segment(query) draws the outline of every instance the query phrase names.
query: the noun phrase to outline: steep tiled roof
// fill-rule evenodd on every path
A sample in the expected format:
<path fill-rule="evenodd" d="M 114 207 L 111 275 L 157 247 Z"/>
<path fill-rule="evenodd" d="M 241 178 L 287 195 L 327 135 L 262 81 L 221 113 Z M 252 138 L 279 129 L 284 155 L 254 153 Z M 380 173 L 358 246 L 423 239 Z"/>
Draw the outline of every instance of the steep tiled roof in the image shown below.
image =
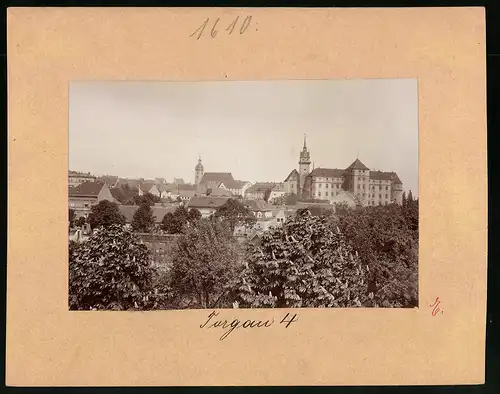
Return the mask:
<path fill-rule="evenodd" d="M 246 192 L 248 193 L 257 192 L 265 192 L 269 190 L 274 188 L 277 184 L 276 182 L 257 182 L 248 188 Z"/>
<path fill-rule="evenodd" d="M 97 197 L 100 192 L 104 186 L 104 184 L 100 182 L 84 182 L 79 185 L 80 186 L 69 188 L 69 197 Z"/>
<path fill-rule="evenodd" d="M 180 189 L 179 192 L 179 196 L 182 197 L 191 197 L 195 196 L 196 192 L 196 190 L 184 190 Z"/>
<path fill-rule="evenodd" d="M 106 183 L 109 187 L 114 186 L 118 178 L 117 176 L 105 175 L 103 176 L 97 177 L 97 180 L 103 183 Z"/>
<path fill-rule="evenodd" d="M 174 182 L 172 183 L 179 185 L 183 185 L 185 183 L 183 179 L 181 178 L 174 178 Z"/>
<path fill-rule="evenodd" d="M 165 184 L 165 189 L 167 192 L 171 192 L 174 193 L 178 192 L 178 185 L 174 184 L 167 184 L 166 186 Z"/>
<path fill-rule="evenodd" d="M 277 192 L 281 192 L 283 191 L 284 193 L 284 187 L 283 183 L 277 183 L 272 190 L 273 191 Z"/>
<path fill-rule="evenodd" d="M 195 185 L 187 184 L 179 184 L 178 186 L 178 190 L 181 191 L 194 191 L 196 190 L 196 186 Z"/>
<path fill-rule="evenodd" d="M 356 159 L 347 169 L 365 170 L 370 170 L 358 159 Z"/>
<path fill-rule="evenodd" d="M 397 173 L 393 172 L 389 172 L 388 174 L 390 175 L 392 181 L 397 184 L 402 184 L 402 182 L 398 176 Z"/>
<path fill-rule="evenodd" d="M 270 204 L 263 200 L 251 200 L 247 199 L 242 201 L 243 205 L 252 211 L 265 211 L 274 210 L 276 207 Z"/>
<path fill-rule="evenodd" d="M 130 188 L 137 188 L 140 184 L 144 182 L 144 180 L 142 179 L 135 179 L 119 178 L 118 180 L 118 184 L 121 185 L 123 185 L 128 184 Z"/>
<path fill-rule="evenodd" d="M 155 183 L 153 182 L 143 182 L 140 186 L 141 190 L 146 193 L 147 192 L 149 192 L 154 185 L 155 187 Z"/>
<path fill-rule="evenodd" d="M 308 176 L 319 177 L 338 178 L 342 178 L 345 174 L 345 170 L 337 169 L 319 168 L 315 168 Z"/>
<path fill-rule="evenodd" d="M 115 188 L 110 188 L 111 195 L 117 200 L 119 196 L 120 197 L 124 195 L 124 193 L 121 188 L 117 188 L 119 187 Z"/>
<path fill-rule="evenodd" d="M 165 215 L 169 212 L 174 212 L 177 207 L 168 207 L 155 206 L 151 207 L 156 223 L 160 223 Z M 119 208 L 120 213 L 125 216 L 127 223 L 131 223 L 133 219 L 133 216 L 137 210 L 138 210 L 139 206 L 124 205 L 120 205 Z"/>
<path fill-rule="evenodd" d="M 230 197 L 234 194 L 232 192 L 226 189 L 220 188 L 207 188 L 206 193 L 212 196 L 221 196 Z"/>
<path fill-rule="evenodd" d="M 390 173 L 379 171 L 370 171 L 370 179 L 381 180 L 391 180 L 391 176 Z"/>
<path fill-rule="evenodd" d="M 200 196 L 194 196 L 189 200 L 188 205 L 189 208 L 217 208 L 221 206 L 227 202 L 229 198 L 225 197 Z"/>
<path fill-rule="evenodd" d="M 225 183 L 226 182 L 230 182 L 234 181 L 233 177 L 231 173 L 211 172 L 205 172 L 203 176 L 200 182 L 200 183 L 217 182 L 221 182 Z"/>
<path fill-rule="evenodd" d="M 289 175 L 288 175 L 284 181 L 285 182 L 289 181 L 291 179 L 300 177 L 299 176 L 299 174 L 297 170 L 295 168 L 294 171 L 293 169 Z"/>
<path fill-rule="evenodd" d="M 231 180 L 227 180 L 223 182 L 222 182 L 226 188 L 231 189 L 240 189 L 244 186 L 246 182 L 241 181 L 237 180 L 229 181 Z"/>

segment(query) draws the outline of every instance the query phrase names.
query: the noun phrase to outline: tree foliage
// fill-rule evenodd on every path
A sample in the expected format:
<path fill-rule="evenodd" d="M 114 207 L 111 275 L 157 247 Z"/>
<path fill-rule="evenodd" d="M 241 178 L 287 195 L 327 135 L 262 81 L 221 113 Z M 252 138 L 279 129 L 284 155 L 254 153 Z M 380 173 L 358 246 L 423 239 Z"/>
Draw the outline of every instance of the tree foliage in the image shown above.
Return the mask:
<path fill-rule="evenodd" d="M 338 213 L 338 220 L 333 221 L 345 235 L 350 246 L 358 252 L 362 262 L 370 268 L 368 279 L 369 285 L 368 290 L 374 294 L 373 305 L 387 307 L 413 307 L 418 305 L 418 205 L 413 201 L 410 210 L 397 204 L 349 209 Z"/>
<path fill-rule="evenodd" d="M 185 302 L 193 307 L 204 308 L 215 307 L 219 299 L 224 293 L 224 285 L 233 279 L 237 270 L 238 253 L 236 243 L 229 228 L 225 224 L 205 219 L 200 219 L 195 226 L 186 227 L 184 234 L 179 239 L 173 253 L 173 265 L 170 273 L 171 277 L 170 286 L 178 297 L 182 298 L 181 302 Z"/>
<path fill-rule="evenodd" d="M 353 252 L 338 229 L 333 230 L 329 225 L 327 217 L 314 217 L 307 209 L 289 220 L 280 228 L 275 228 L 263 234 L 260 244 L 249 244 L 246 259 L 246 266 L 237 282 L 233 285 L 235 298 L 241 307 L 351 307 L 362 306 L 367 299 L 366 268 L 362 266 L 358 257 Z"/>
<path fill-rule="evenodd" d="M 155 222 L 155 218 L 152 211 L 151 207 L 145 200 L 134 214 L 133 219 L 131 224 L 134 231 L 139 232 L 148 233 L 153 229 Z"/>
<path fill-rule="evenodd" d="M 125 224 L 125 217 L 120 213 L 119 208 L 117 204 L 106 200 L 103 200 L 96 205 L 92 206 L 91 211 L 87 219 L 87 221 L 90 225 L 93 230 L 101 226 L 108 227 L 116 224 L 121 225 Z"/>
<path fill-rule="evenodd" d="M 69 302 L 71 310 L 114 310 L 147 309 L 151 307 L 152 300 L 150 294 L 153 271 L 151 267 L 149 252 L 136 236 L 119 225 L 112 225 L 98 228 L 88 240 L 82 244 L 70 243 L 69 254 Z"/>
<path fill-rule="evenodd" d="M 214 219 L 227 223 L 232 232 L 234 232 L 235 227 L 241 225 L 251 227 L 256 223 L 256 219 L 252 212 L 245 207 L 242 202 L 236 199 L 229 198 L 226 203 L 221 206 L 215 211 L 214 215 Z"/>
<path fill-rule="evenodd" d="M 133 201 L 133 205 L 137 205 L 141 206 L 146 203 L 150 206 L 154 206 L 156 202 L 157 203 L 161 202 L 161 198 L 150 193 L 147 193 L 141 196 L 137 195 L 133 196 L 132 201 Z"/>
<path fill-rule="evenodd" d="M 192 223 L 201 218 L 201 213 L 197 209 L 188 211 L 185 207 L 179 207 L 173 212 L 168 212 L 162 220 L 161 227 L 162 230 L 167 232 L 170 234 L 179 234 L 183 233 L 185 228 L 188 224 Z"/>
<path fill-rule="evenodd" d="M 188 219 L 190 223 L 193 223 L 201 219 L 202 218 L 202 214 L 201 213 L 198 209 L 194 208 L 193 208 L 189 210 L 188 215 Z"/>
<path fill-rule="evenodd" d="M 131 188 L 129 184 L 126 183 L 111 189 L 113 196 L 121 203 L 125 205 L 134 205 L 134 197 L 138 196 L 138 191 Z"/>
<path fill-rule="evenodd" d="M 75 211 L 73 209 L 69 209 L 69 227 L 73 227 L 75 216 Z"/>
<path fill-rule="evenodd" d="M 85 225 L 86 223 L 86 218 L 83 216 L 80 217 L 74 221 L 74 225 L 77 227 L 81 227 Z"/>

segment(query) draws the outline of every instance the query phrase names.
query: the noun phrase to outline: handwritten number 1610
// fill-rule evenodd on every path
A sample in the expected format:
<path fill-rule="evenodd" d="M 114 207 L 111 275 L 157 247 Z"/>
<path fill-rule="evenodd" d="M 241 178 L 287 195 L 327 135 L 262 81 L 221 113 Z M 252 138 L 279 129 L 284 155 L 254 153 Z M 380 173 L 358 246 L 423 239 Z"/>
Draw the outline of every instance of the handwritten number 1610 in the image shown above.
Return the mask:
<path fill-rule="evenodd" d="M 189 36 L 192 37 L 197 34 L 196 39 L 200 39 L 204 32 L 204 31 L 208 24 L 210 18 L 207 18 L 201 26 Z M 240 27 L 239 31 L 240 35 L 244 33 L 248 28 L 251 22 L 252 16 L 247 16 L 243 21 Z M 228 34 L 231 35 L 235 28 L 238 23 L 240 17 L 239 16 L 224 30 L 228 31 Z M 217 36 L 218 32 L 216 28 L 220 20 L 218 17 L 212 27 L 210 34 L 213 39 Z"/>

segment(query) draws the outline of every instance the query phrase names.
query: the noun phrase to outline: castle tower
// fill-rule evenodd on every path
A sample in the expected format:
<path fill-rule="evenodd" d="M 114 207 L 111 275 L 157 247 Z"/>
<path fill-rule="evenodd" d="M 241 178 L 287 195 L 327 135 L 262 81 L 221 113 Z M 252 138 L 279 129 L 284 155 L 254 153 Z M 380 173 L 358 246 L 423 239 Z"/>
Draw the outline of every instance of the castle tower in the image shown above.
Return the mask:
<path fill-rule="evenodd" d="M 307 176 L 310 172 L 310 166 L 311 162 L 310 158 L 310 154 L 307 148 L 306 141 L 306 134 L 304 134 L 304 143 L 302 151 L 300 152 L 299 163 L 299 186 L 298 184 L 299 195 L 303 194 L 305 184 L 305 180 Z"/>
<path fill-rule="evenodd" d="M 201 162 L 201 157 L 199 157 L 198 163 L 195 168 L 195 183 L 196 185 L 200 184 L 202 178 L 204 174 L 204 168 Z"/>
<path fill-rule="evenodd" d="M 370 170 L 357 158 L 346 170 L 346 180 L 347 180 L 345 189 L 350 192 L 353 193 L 358 200 L 362 205 L 368 205 L 368 201 L 370 193 L 370 186 L 369 182 L 370 178 Z"/>

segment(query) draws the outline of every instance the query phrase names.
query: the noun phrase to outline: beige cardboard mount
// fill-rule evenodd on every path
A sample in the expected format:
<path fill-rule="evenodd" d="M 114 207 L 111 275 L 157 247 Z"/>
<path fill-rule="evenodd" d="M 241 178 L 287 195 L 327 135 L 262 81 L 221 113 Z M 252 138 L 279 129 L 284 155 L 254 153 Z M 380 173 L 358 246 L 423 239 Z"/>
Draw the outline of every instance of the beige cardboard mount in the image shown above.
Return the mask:
<path fill-rule="evenodd" d="M 476 384 L 484 382 L 487 236 L 485 17 L 484 8 L 310 9 L 9 8 L 8 13 L 8 263 L 6 384 L 10 385 L 60 386 L 191 385 L 355 385 Z M 241 330 L 220 342 L 220 332 L 199 329 L 210 311 L 113 312 L 68 312 L 68 274 L 67 251 L 68 85 L 72 80 L 198 80 L 343 79 L 348 78 L 418 78 L 420 213 L 419 309 L 410 310 L 392 309 L 295 309 L 299 320 L 285 330 L 279 323 L 265 330 Z M 281 319 L 287 310 L 221 310 L 221 318 Z M 213 38 L 211 22 L 220 17 L 220 26 L 227 26 L 239 15 L 241 21 L 251 15 L 251 22 L 242 35 L 237 28 L 230 36 L 221 27 Z M 430 306 L 438 296 L 442 302 L 440 314 L 433 316 Z M 200 38 L 191 34 L 209 18 L 210 22 Z"/>

